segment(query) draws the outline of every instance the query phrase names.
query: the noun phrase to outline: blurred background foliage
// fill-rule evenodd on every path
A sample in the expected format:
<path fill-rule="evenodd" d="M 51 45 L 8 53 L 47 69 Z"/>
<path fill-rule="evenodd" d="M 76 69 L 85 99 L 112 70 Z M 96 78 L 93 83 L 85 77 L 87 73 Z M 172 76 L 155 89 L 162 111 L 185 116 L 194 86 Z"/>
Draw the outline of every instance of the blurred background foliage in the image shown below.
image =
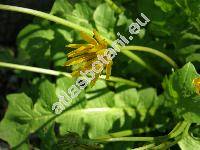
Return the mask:
<path fill-rule="evenodd" d="M 99 80 L 94 87 L 90 87 L 83 91 L 79 97 L 72 101 L 73 108 L 69 107 L 70 111 L 63 114 L 56 118 L 54 114 L 51 109 L 52 104 L 57 101 L 57 95 L 62 90 L 66 91 L 75 81 L 70 78 L 64 77 L 53 77 L 45 75 L 13 70 L 0 70 L 0 109 L 1 107 L 0 116 L 2 120 L 0 124 L 0 137 L 3 143 L 7 142 L 11 147 L 17 146 L 17 149 L 54 149 L 59 137 L 68 133 L 68 131 L 78 133 L 81 137 L 86 139 L 100 137 L 109 133 L 127 130 L 131 131 L 138 136 L 156 136 L 168 134 L 178 121 L 184 118 L 192 123 L 197 123 L 192 126 L 191 131 L 195 136 L 199 136 L 200 132 L 198 124 L 200 123 L 198 107 L 196 108 L 194 104 L 189 104 L 190 108 L 180 114 L 185 105 L 177 109 L 179 105 L 175 101 L 182 102 L 184 105 L 186 97 L 177 100 L 170 86 L 175 87 L 174 92 L 181 96 L 183 92 L 194 91 L 190 83 L 193 77 L 197 77 L 194 67 L 190 64 L 186 66 L 178 73 L 167 79 L 167 75 L 173 73 L 171 66 L 161 59 L 151 54 L 140 52 L 134 52 L 161 74 L 156 76 L 146 69 L 123 54 L 119 53 L 114 60 L 114 64 L 112 70 L 112 75 L 141 83 L 142 89 L 135 88 L 121 83 L 115 83 L 107 81 Z M 29 1 L 11 1 L 3 0 L 0 4 L 8 4 L 26 7 L 44 11 L 90 29 L 96 28 L 100 34 L 112 40 L 117 38 L 116 33 L 119 32 L 126 37 L 129 37 L 128 27 L 142 12 L 152 21 L 135 36 L 129 45 L 136 45 L 154 48 L 168 55 L 181 67 L 191 61 L 199 73 L 200 67 L 200 0 L 118 0 L 114 1 L 115 5 L 108 0 L 54 0 L 56 1 L 47 0 L 39 2 Z M 65 46 L 70 43 L 81 43 L 82 41 L 78 31 L 43 19 L 17 13 L 0 11 L 0 18 L 2 18 L 0 24 L 0 61 L 51 69 L 66 72 L 71 72 L 70 68 L 63 67 L 64 62 L 67 60 L 66 55 L 69 51 Z M 144 142 L 135 143 L 131 142 L 122 143 L 116 142 L 105 145 L 104 149 L 111 149 L 118 150 L 127 149 L 144 145 Z M 186 136 L 184 140 L 179 143 L 180 147 L 176 146 L 171 149 L 179 149 L 188 150 L 187 141 L 193 142 L 195 146 L 188 148 L 196 150 L 200 147 L 198 142 L 193 140 L 191 136 Z M 41 125 L 48 121 L 51 117 L 55 117 L 46 127 L 40 130 Z M 185 72 L 192 75 L 187 78 L 186 82 L 181 82 Z M 186 85 L 187 82 L 190 86 L 183 89 L 178 87 Z M 74 149 L 85 149 L 77 144 Z M 175 80 L 180 78 L 180 82 L 175 83 L 170 80 Z M 188 112 L 190 112 L 190 117 L 188 117 Z M 190 68 L 188 72 L 186 67 Z"/>

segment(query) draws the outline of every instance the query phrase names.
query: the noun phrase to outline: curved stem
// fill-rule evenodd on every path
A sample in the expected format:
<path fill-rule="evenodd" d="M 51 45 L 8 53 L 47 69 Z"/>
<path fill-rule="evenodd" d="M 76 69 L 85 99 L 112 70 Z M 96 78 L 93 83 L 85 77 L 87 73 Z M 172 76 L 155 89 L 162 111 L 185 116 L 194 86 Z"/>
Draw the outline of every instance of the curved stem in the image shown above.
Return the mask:
<path fill-rule="evenodd" d="M 147 69 L 155 75 L 159 77 L 161 76 L 160 73 L 153 68 L 144 61 L 139 57 L 133 53 L 129 51 L 121 51 L 123 54 L 131 58 L 141 65 Z"/>
<path fill-rule="evenodd" d="M 155 149 L 159 149 L 166 150 L 178 143 L 178 142 L 181 138 L 181 135 L 180 135 L 174 140 L 176 141 L 170 142 L 171 141 L 166 141 L 158 145 L 157 145 L 154 143 L 142 146 L 143 147 L 140 147 L 132 149 L 133 150 L 140 150 Z"/>
<path fill-rule="evenodd" d="M 105 0 L 106 3 L 111 6 L 111 9 L 112 7 L 115 12 L 120 14 L 120 13 L 124 12 L 124 8 L 122 8 L 118 6 L 111 0 Z"/>
<path fill-rule="evenodd" d="M 92 141 L 101 142 L 117 142 L 122 141 L 120 142 L 127 141 L 125 142 L 136 141 L 154 141 L 155 139 L 155 137 L 119 137 L 117 138 L 113 138 L 99 139 L 97 139 Z"/>
<path fill-rule="evenodd" d="M 165 141 L 158 145 L 152 148 L 153 149 L 161 149 L 166 150 L 175 145 L 179 142 L 179 139 L 180 141 L 182 137 L 185 132 L 187 132 L 191 124 L 185 121 L 181 121 L 183 122 L 179 122 L 174 128 L 168 135 L 169 139 L 176 139 L 173 141 Z"/>
<path fill-rule="evenodd" d="M 156 146 L 156 144 L 154 143 L 152 144 L 144 145 L 144 146 L 132 149 L 130 150 L 145 150 L 150 149 Z"/>
<path fill-rule="evenodd" d="M 117 77 L 111 76 L 108 81 L 119 82 L 124 83 L 128 85 L 140 88 L 142 87 L 142 85 L 136 82 L 129 80 Z M 107 77 L 105 75 L 101 75 L 100 77 L 101 79 L 105 79 Z"/>
<path fill-rule="evenodd" d="M 173 141 L 172 142 L 168 141 L 164 142 L 157 146 L 151 148 L 154 150 L 167 150 L 171 147 L 177 144 L 181 139 L 181 135 L 179 136 Z"/>
<path fill-rule="evenodd" d="M 107 135 L 101 136 L 94 138 L 96 140 L 100 139 L 113 138 L 120 137 L 129 136 L 133 134 L 133 130 L 123 130 L 125 131 L 114 132 L 116 133 L 111 133 Z"/>
<path fill-rule="evenodd" d="M 68 77 L 72 77 L 69 73 L 58 71 L 47 69 L 39 68 L 37 67 L 27 66 L 15 64 L 10 63 L 0 62 L 0 67 L 10 68 L 13 69 L 22 70 L 26 71 L 39 73 L 51 75 L 55 76 L 59 76 L 62 75 Z M 110 81 L 117 82 L 119 82 L 127 84 L 131 86 L 137 87 L 141 87 L 141 85 L 135 82 L 121 78 L 115 77 L 110 76 Z M 105 76 L 102 76 L 99 78 L 104 79 Z"/>
<path fill-rule="evenodd" d="M 11 68 L 11 69 L 22 70 L 32 72 L 44 74 L 56 76 L 62 75 L 68 77 L 73 77 L 69 74 L 71 73 L 67 73 L 53 70 L 40 68 L 36 67 L 21 65 L 9 63 L 4 62 L 0 62 L 0 67 Z"/>
<path fill-rule="evenodd" d="M 65 26 L 80 31 L 82 31 L 90 35 L 93 35 L 93 31 L 89 29 L 72 22 L 61 18 L 44 12 L 31 9 L 27 8 L 20 7 L 16 6 L 6 5 L 0 4 L 0 9 L 2 10 L 6 10 L 16 12 L 18 12 L 31 15 L 35 16 L 51 21 Z M 107 37 L 103 37 L 110 45 L 112 42 L 111 40 L 106 38 Z"/>
<path fill-rule="evenodd" d="M 151 53 L 156 55 L 160 57 L 170 64 L 175 68 L 176 68 L 177 70 L 178 66 L 175 62 L 176 61 L 173 61 L 170 57 L 163 53 L 155 49 L 147 47 L 141 46 L 125 46 L 127 47 L 123 47 L 122 50 L 128 50 L 141 51 Z"/>
<path fill-rule="evenodd" d="M 181 121 L 183 122 L 179 122 L 169 134 L 168 133 L 169 138 L 174 138 L 181 134 L 182 132 L 183 134 L 183 132 L 188 125 L 189 123 L 185 121 Z"/>
<path fill-rule="evenodd" d="M 109 142 L 126 141 L 142 141 L 159 142 L 166 142 L 170 139 L 171 139 L 175 138 L 179 136 L 183 133 L 185 129 L 188 125 L 189 123 L 185 121 L 181 121 L 183 122 L 179 122 L 169 134 L 164 136 L 152 137 L 119 137 L 115 138 L 111 137 L 112 138 L 108 137 L 99 139 L 94 139 L 94 141 L 101 142 Z"/>
<path fill-rule="evenodd" d="M 56 22 L 57 23 L 71 28 L 80 31 L 82 31 L 91 35 L 93 34 L 91 30 L 74 23 L 61 18 L 55 16 L 50 14 L 35 10 L 21 7 L 6 5 L 0 4 L 0 9 L 5 10 L 17 12 L 19 12 L 23 13 L 28 14 L 46 19 L 50 21 Z M 153 68 L 148 65 L 138 56 L 134 54 L 134 56 L 130 54 L 127 53 L 129 52 L 122 51 L 122 53 L 126 55 L 135 61 L 139 64 L 146 68 L 155 74 L 159 75 L 158 74 L 158 72 L 153 69 Z M 101 37 L 103 38 L 111 45 L 113 41 L 105 37 Z M 137 49 L 144 49 L 143 47 L 137 46 Z M 176 66 L 170 59 L 169 63 L 173 64 L 173 66 Z M 152 51 L 148 49 L 148 52 Z M 128 49 L 130 50 L 130 49 L 127 45 Z M 124 49 L 126 49 L 127 48 L 125 46 Z M 162 58 L 164 58 L 163 55 Z M 156 54 L 158 53 L 153 53 Z"/>
<path fill-rule="evenodd" d="M 26 8 L 15 6 L 6 5 L 0 4 L 0 9 L 5 10 L 17 12 L 28 14 L 42 18 L 58 23 L 63 25 L 74 29 L 80 31 L 82 31 L 91 35 L 93 34 L 91 30 L 74 23 L 53 15 L 39 11 L 27 8 Z"/>
<path fill-rule="evenodd" d="M 131 130 L 125 130 L 117 132 L 107 134 L 107 135 L 100 136 L 93 139 L 99 139 L 112 138 L 121 137 L 130 136 L 136 134 L 141 134 L 146 133 L 144 134 L 154 131 L 163 127 L 162 125 L 157 125 L 159 126 L 156 126 L 153 128 L 148 127 L 135 129 Z"/>

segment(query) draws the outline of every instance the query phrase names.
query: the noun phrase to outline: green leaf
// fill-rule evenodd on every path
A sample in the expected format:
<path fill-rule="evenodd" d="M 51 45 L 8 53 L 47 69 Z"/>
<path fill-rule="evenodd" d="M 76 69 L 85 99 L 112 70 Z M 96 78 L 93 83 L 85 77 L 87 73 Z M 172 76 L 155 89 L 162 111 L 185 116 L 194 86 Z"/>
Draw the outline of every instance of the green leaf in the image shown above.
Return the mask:
<path fill-rule="evenodd" d="M 116 19 L 114 15 L 114 10 L 111 9 L 108 5 L 104 3 L 104 4 L 99 5 L 96 9 L 93 16 L 95 23 L 95 25 L 99 32 L 106 37 L 111 38 L 113 39 L 114 37 L 113 29 L 115 25 L 116 21 Z"/>
<path fill-rule="evenodd" d="M 77 3 L 76 5 L 75 3 L 75 6 L 74 10 L 70 13 L 66 14 L 68 20 L 69 20 L 75 23 L 85 27 L 91 29 L 93 28 L 91 24 L 90 23 L 91 17 L 92 19 L 93 10 L 89 7 L 87 3 Z"/>
<path fill-rule="evenodd" d="M 116 106 L 120 107 L 124 107 L 128 106 L 137 107 L 137 105 L 139 101 L 139 95 L 136 89 L 135 88 L 131 88 L 123 84 L 118 84 L 116 87 L 116 92 L 117 92 L 114 97 L 115 98 L 115 102 Z"/>
<path fill-rule="evenodd" d="M 12 146 L 10 147 L 16 146 L 22 142 L 24 140 L 32 133 L 36 130 L 54 115 L 52 112 L 51 107 L 52 103 L 57 100 L 57 97 L 55 97 L 55 91 L 54 87 L 50 82 L 46 80 L 46 81 L 42 82 L 40 88 L 40 97 L 34 106 L 32 100 L 27 96 L 24 93 L 20 94 L 12 94 L 7 96 L 9 103 L 8 109 L 4 118 L 1 122 L 0 125 L 0 137 L 6 141 Z M 10 130 L 6 130 L 7 128 L 8 126 Z M 25 144 L 29 141 L 25 141 L 25 143 L 23 144 Z M 52 124 L 47 125 L 50 127 L 51 125 Z"/>
<path fill-rule="evenodd" d="M 169 4 L 171 3 L 164 1 L 166 0 L 156 0 L 154 1 L 155 5 L 159 6 L 163 12 L 168 12 L 172 10 L 172 6 L 174 5 Z"/>
<path fill-rule="evenodd" d="M 86 89 L 86 95 L 87 103 L 86 108 L 101 107 L 113 107 L 114 105 L 114 92 L 113 92 L 108 89 L 106 84 L 105 81 L 99 80 L 98 80 L 95 85 L 91 88 L 90 87 L 87 91 Z"/>
<path fill-rule="evenodd" d="M 14 56 L 14 54 L 12 50 L 8 48 L 4 48 L 0 46 L 0 61 L 13 62 Z"/>
<path fill-rule="evenodd" d="M 187 133 L 187 134 L 183 136 L 183 137 L 178 143 L 181 149 L 182 150 L 196 150 L 200 149 L 200 140 L 198 139 L 196 139 L 191 136 Z"/>
<path fill-rule="evenodd" d="M 68 96 L 70 96 L 68 92 L 68 90 L 72 85 L 76 85 L 76 80 L 68 77 L 62 77 L 58 79 L 57 78 L 56 87 L 56 93 L 57 97 L 62 96 L 66 96 L 62 93 L 66 92 L 64 93 L 68 94 Z M 85 105 L 85 92 L 83 89 L 78 96 L 75 98 L 71 100 L 70 100 L 67 98 L 64 99 L 69 103 L 71 104 L 69 106 L 76 103 L 81 101 L 81 103 L 75 106 L 74 109 L 83 108 Z"/>
<path fill-rule="evenodd" d="M 149 119 L 148 116 L 154 116 L 156 111 L 159 106 L 160 105 L 162 104 L 160 100 L 161 99 L 158 99 L 156 90 L 152 88 L 146 88 L 148 89 L 144 89 L 140 91 L 139 92 L 139 101 L 137 105 L 137 109 L 141 115 L 141 120 L 146 119 L 144 118 Z"/>
<path fill-rule="evenodd" d="M 39 66 L 45 66 L 43 67 L 49 66 L 49 59 L 50 53 L 49 55 L 50 45 L 50 41 L 54 39 L 54 32 L 50 29 L 45 29 L 39 25 L 33 24 L 26 26 L 19 34 L 17 38 L 17 44 L 19 49 L 20 49 L 18 58 L 19 62 L 23 63 L 24 64 L 36 64 Z"/>
<path fill-rule="evenodd" d="M 114 93 L 109 90 L 106 85 L 104 81 L 100 80 L 98 80 L 96 84 L 93 88 L 87 90 L 86 93 L 86 97 L 87 101 L 85 104 L 79 106 L 74 109 L 67 112 L 61 116 L 56 119 L 56 122 L 60 123 L 60 133 L 63 135 L 67 133 L 67 131 L 77 132 L 82 136 L 85 132 L 87 128 L 88 130 L 88 134 L 90 138 L 94 138 L 95 137 L 104 135 L 108 133 L 113 127 L 114 122 L 118 121 L 120 122 L 120 126 L 123 126 L 125 122 L 125 112 L 123 111 L 131 112 L 130 116 L 131 116 L 133 119 L 135 114 L 133 109 L 128 106 L 126 107 L 118 107 L 114 106 L 114 102 L 113 97 L 114 97 Z M 69 82 L 73 81 L 68 81 L 68 82 L 60 79 L 59 84 L 61 85 L 62 83 L 62 90 L 66 89 L 68 86 Z M 97 120 L 96 118 L 98 118 L 98 122 Z"/>
<path fill-rule="evenodd" d="M 195 52 L 200 49 L 200 45 L 198 44 L 193 44 L 195 45 L 191 45 L 183 48 L 179 50 L 179 53 L 182 54 L 190 54 Z"/>
<path fill-rule="evenodd" d="M 0 138 L 1 138 L 8 142 L 11 146 L 12 147 L 16 146 L 22 142 L 24 140 L 32 133 L 52 117 L 56 114 L 53 114 L 51 109 L 52 105 L 57 99 L 55 95 L 55 88 L 53 84 L 46 80 L 41 83 L 40 88 L 40 97 L 34 106 L 32 100 L 26 95 L 24 93 L 20 94 L 12 94 L 7 96 L 9 103 L 8 109 L 4 118 L 1 122 L 0 125 Z M 24 147 L 28 141 L 25 141 L 25 143 L 21 145 Z M 49 124 L 47 130 L 49 130 L 48 128 L 51 128 L 51 123 Z M 9 127 L 9 130 L 6 129 Z M 41 130 L 40 133 L 42 132 Z"/>
<path fill-rule="evenodd" d="M 58 16 L 66 19 L 73 22 L 81 25 L 82 26 L 92 29 L 92 25 L 89 22 L 89 21 L 92 17 L 93 11 L 88 5 L 88 4 L 83 2 L 79 3 L 76 3 L 75 6 L 73 6 L 67 1 L 69 0 L 57 0 L 54 4 L 53 9 L 52 7 L 51 13 Z"/>
<path fill-rule="evenodd" d="M 15 146 L 24 140 L 28 135 L 30 131 L 30 124 L 29 124 L 32 120 L 33 113 L 32 111 L 33 105 L 31 99 L 24 94 L 23 93 L 21 94 L 14 94 L 7 96 L 7 98 L 9 102 L 9 106 L 4 118 L 0 123 L 0 138 L 8 142 L 11 146 Z M 25 143 L 25 145 L 22 145 L 22 147 L 27 147 L 25 148 L 21 148 L 24 149 L 28 149 L 28 148 Z"/>
<path fill-rule="evenodd" d="M 144 122 L 147 124 L 151 122 L 151 119 L 154 119 L 154 123 L 156 124 L 156 120 L 160 120 L 158 121 L 167 119 L 167 117 L 165 118 L 157 119 L 161 117 L 160 116 L 159 113 L 157 116 L 156 112 L 158 111 L 161 113 L 164 111 L 158 110 L 163 104 L 163 99 L 158 97 L 157 94 L 156 90 L 153 88 L 148 88 L 141 90 L 138 92 L 135 88 L 131 88 L 127 86 L 122 84 L 118 84 L 116 87 L 115 101 L 115 105 L 118 107 L 130 107 L 135 108 L 135 109 L 139 116 L 138 119 L 142 122 L 146 121 Z M 131 115 L 131 111 L 127 114 Z M 151 116 L 152 118 L 149 117 Z"/>
<path fill-rule="evenodd" d="M 187 15 L 189 19 L 188 19 L 191 25 L 195 27 L 198 31 L 199 33 L 200 29 L 200 9 L 199 11 L 200 4 L 198 0 L 189 0 L 185 1 L 181 0 L 177 0 L 175 1 L 178 6 L 185 12 L 185 15 Z"/>
<path fill-rule="evenodd" d="M 196 90 L 194 85 L 193 84 L 193 80 L 199 76 L 196 71 L 194 66 L 190 63 L 189 63 L 184 66 L 184 67 L 180 69 L 176 72 L 172 74 L 169 78 L 169 80 L 165 82 L 165 91 L 166 89 L 165 95 L 168 100 L 172 102 L 171 107 L 174 108 L 177 115 L 182 117 L 189 122 L 193 123 L 199 123 L 200 121 L 200 96 L 196 94 Z"/>
<path fill-rule="evenodd" d="M 67 14 L 71 13 L 73 9 L 73 6 L 67 1 L 69 0 L 56 0 L 52 8 L 51 13 L 51 14 L 56 15 L 63 18 L 67 18 Z"/>
<path fill-rule="evenodd" d="M 85 20 L 87 23 L 89 19 L 90 20 L 92 16 L 93 10 L 86 4 L 88 3 L 78 3 L 76 4 L 75 5 L 75 10 L 73 12 L 74 15 L 80 18 L 85 19 Z"/>
<path fill-rule="evenodd" d="M 186 58 L 186 62 L 194 62 L 195 61 L 200 62 L 200 54 L 198 53 L 194 53 L 190 55 Z"/>
<path fill-rule="evenodd" d="M 39 148 L 47 150 L 53 150 L 55 145 L 56 142 L 57 144 L 57 140 L 54 129 L 56 128 L 54 127 L 56 126 L 52 125 L 53 126 L 49 125 L 47 126 L 42 130 L 39 131 L 38 135 L 41 140 L 41 147 Z"/>
<path fill-rule="evenodd" d="M 87 128 L 86 124 L 89 128 L 88 134 L 90 138 L 94 138 L 98 136 L 101 136 L 109 133 L 107 132 L 112 129 L 115 121 L 119 120 L 120 124 L 120 126 L 124 125 L 124 119 L 125 121 L 124 115 L 125 117 L 124 109 L 122 108 L 99 107 L 95 108 L 94 107 L 92 108 L 86 108 L 75 110 L 70 111 L 67 113 L 66 113 L 57 119 L 57 122 L 62 124 L 61 125 L 60 130 L 61 134 L 66 134 L 67 131 L 71 131 L 79 133 L 81 135 L 83 135 L 84 132 Z"/>
<path fill-rule="evenodd" d="M 186 33 L 184 34 L 183 34 L 182 38 L 185 39 L 198 40 L 200 40 L 200 36 L 196 34 L 190 33 Z"/>
<path fill-rule="evenodd" d="M 73 31 L 71 31 L 71 29 L 64 27 L 61 25 L 55 24 L 51 26 L 51 28 L 54 32 L 54 36 L 55 38 L 51 41 L 50 46 L 51 48 L 50 53 L 53 63 L 54 61 L 55 70 L 59 69 L 63 69 L 63 66 L 67 59 L 66 56 L 66 45 L 69 43 L 73 42 Z"/>
<path fill-rule="evenodd" d="M 167 22 L 167 15 L 169 15 L 170 14 L 163 12 L 165 11 L 169 11 L 170 10 L 170 6 L 166 5 L 163 1 L 157 1 L 157 5 L 155 5 L 155 1 L 153 0 L 140 0 L 137 5 L 138 5 L 139 12 L 141 12 L 145 14 L 151 21 L 149 25 L 149 30 L 151 33 L 152 31 L 154 35 L 161 37 L 166 36 L 164 37 L 171 35 L 171 30 L 174 28 L 169 28 Z M 156 6 L 159 5 L 162 9 Z M 164 11 L 162 11 L 163 9 Z"/>
<path fill-rule="evenodd" d="M 122 28 L 122 32 L 119 28 L 116 29 L 120 31 L 118 32 L 125 33 L 126 33 L 128 28 L 129 28 L 129 25 L 134 21 L 126 17 L 127 16 L 123 13 L 121 13 L 121 15 L 120 13 L 117 21 L 116 26 L 120 26 Z"/>
<path fill-rule="evenodd" d="M 52 111 L 52 105 L 57 101 L 57 97 L 55 92 L 56 90 L 55 85 L 51 83 L 47 80 L 43 81 L 40 85 L 39 89 L 40 91 L 39 95 L 41 100 L 42 100 L 41 102 L 43 106 L 46 110 Z"/>
<path fill-rule="evenodd" d="M 63 65 L 66 61 L 66 54 L 63 52 L 57 52 L 56 55 L 55 53 L 53 57 L 54 63 L 55 68 L 60 67 L 64 66 Z"/>

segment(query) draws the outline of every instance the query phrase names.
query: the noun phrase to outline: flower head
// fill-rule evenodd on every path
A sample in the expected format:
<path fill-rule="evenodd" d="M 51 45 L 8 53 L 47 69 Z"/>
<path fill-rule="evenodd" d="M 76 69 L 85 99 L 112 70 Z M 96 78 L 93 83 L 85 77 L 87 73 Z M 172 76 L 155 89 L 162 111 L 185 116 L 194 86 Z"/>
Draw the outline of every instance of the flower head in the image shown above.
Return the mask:
<path fill-rule="evenodd" d="M 101 37 L 97 31 L 95 30 L 93 30 L 94 35 L 93 36 L 93 37 L 90 36 L 85 33 L 81 32 L 81 37 L 88 43 L 86 44 L 70 44 L 66 47 L 73 48 L 77 49 L 73 51 L 67 54 L 67 55 L 69 59 L 65 64 L 65 66 L 74 66 L 76 69 L 73 70 L 72 75 L 73 76 L 77 77 L 80 76 L 80 71 L 84 72 L 87 70 L 92 70 L 92 67 L 95 62 L 98 61 L 98 55 L 104 55 L 104 54 L 107 49 L 107 42 L 103 39 Z M 104 69 L 105 66 L 106 68 L 106 79 L 110 79 L 109 78 L 111 74 L 112 59 L 107 58 L 107 64 L 102 63 Z M 103 69 L 102 70 L 102 71 L 98 73 L 95 73 L 95 77 L 91 82 L 91 84 L 94 84 L 102 73 Z M 98 65 L 100 66 L 97 65 L 97 67 L 102 67 L 102 66 Z"/>
<path fill-rule="evenodd" d="M 196 89 L 197 94 L 200 94 L 200 78 L 195 78 L 193 81 L 193 83 Z"/>

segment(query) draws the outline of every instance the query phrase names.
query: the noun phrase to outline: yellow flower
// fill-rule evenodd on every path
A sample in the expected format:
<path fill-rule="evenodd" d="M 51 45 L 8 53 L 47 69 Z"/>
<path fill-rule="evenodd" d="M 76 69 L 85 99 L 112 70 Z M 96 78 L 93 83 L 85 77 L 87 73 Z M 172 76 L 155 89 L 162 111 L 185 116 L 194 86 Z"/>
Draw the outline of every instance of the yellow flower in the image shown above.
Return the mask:
<path fill-rule="evenodd" d="M 193 83 L 196 89 L 197 94 L 200 94 L 200 78 L 195 78 L 193 81 Z"/>
<path fill-rule="evenodd" d="M 92 70 L 93 62 L 94 64 L 97 60 L 98 62 L 98 55 L 104 55 L 104 54 L 107 49 L 107 45 L 108 45 L 106 41 L 100 37 L 99 33 L 95 30 L 93 30 L 94 36 L 92 37 L 88 35 L 85 33 L 81 32 L 81 37 L 88 43 L 86 44 L 70 44 L 66 47 L 73 48 L 77 49 L 67 54 L 68 58 L 70 58 L 65 64 L 65 66 L 73 66 L 77 67 L 74 71 L 73 69 L 72 76 L 78 77 L 79 75 L 80 77 L 80 71 L 84 72 L 87 70 Z M 109 78 L 111 74 L 112 59 L 108 59 L 107 57 L 107 64 L 102 63 L 104 69 L 105 66 L 106 68 L 106 79 L 110 79 Z M 95 83 L 101 74 L 103 70 L 102 68 L 102 71 L 99 73 L 95 73 L 95 77 L 91 82 L 91 84 L 95 84 Z M 97 67 L 101 67 L 100 65 L 96 65 Z"/>

